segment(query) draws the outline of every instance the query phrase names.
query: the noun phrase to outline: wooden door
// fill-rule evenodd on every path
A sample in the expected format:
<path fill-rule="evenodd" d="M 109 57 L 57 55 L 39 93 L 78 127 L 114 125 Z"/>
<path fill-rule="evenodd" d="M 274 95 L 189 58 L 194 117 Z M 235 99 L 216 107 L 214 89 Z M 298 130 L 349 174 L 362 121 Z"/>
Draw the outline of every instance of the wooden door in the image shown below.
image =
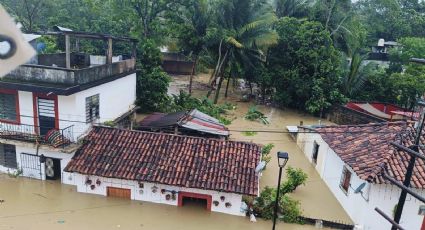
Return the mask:
<path fill-rule="evenodd" d="M 131 190 L 129 189 L 118 188 L 112 187 L 107 187 L 107 196 L 116 197 L 120 198 L 131 199 Z"/>

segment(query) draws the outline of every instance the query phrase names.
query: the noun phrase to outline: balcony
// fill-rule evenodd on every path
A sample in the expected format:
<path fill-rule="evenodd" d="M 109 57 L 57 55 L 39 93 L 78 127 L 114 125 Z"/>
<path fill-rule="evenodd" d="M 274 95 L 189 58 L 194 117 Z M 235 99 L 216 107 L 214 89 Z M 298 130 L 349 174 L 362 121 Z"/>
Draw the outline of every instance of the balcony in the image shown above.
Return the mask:
<path fill-rule="evenodd" d="M 65 87 L 88 84 L 108 78 L 118 77 L 122 74 L 130 72 L 135 70 L 135 59 L 119 60 L 113 63 L 107 64 L 91 64 L 90 59 L 90 55 L 79 53 L 72 53 L 71 58 L 71 68 L 65 68 L 65 53 L 56 54 L 38 55 L 36 58 L 36 63 L 23 65 L 14 70 L 2 79 L 2 81 L 9 82 L 24 82 L 45 85 L 55 85 Z"/>
<path fill-rule="evenodd" d="M 47 145 L 54 148 L 65 148 L 70 145 L 74 143 L 73 132 L 73 125 L 63 129 L 52 129 L 48 131 L 45 135 L 39 135 L 40 128 L 37 126 L 22 124 L 19 125 L 0 122 L 0 139 L 12 140 L 33 143 L 37 143 L 43 145 Z"/>

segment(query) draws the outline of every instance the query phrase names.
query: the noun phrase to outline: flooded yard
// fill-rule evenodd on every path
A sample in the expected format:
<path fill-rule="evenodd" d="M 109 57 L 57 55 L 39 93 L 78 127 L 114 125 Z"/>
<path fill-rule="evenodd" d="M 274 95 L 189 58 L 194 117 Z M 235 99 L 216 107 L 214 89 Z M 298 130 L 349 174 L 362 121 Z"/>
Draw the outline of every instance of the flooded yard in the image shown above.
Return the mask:
<path fill-rule="evenodd" d="M 11 178 L 6 175 L 0 175 L 0 230 L 13 229 L 133 229 L 203 229 L 208 230 L 223 229 L 263 230 L 272 228 L 272 222 L 260 220 L 256 223 L 251 223 L 248 218 L 238 217 L 224 214 L 208 212 L 197 204 L 179 207 L 136 201 L 130 201 L 107 197 L 77 193 L 75 187 L 61 184 L 57 182 L 40 181 L 23 178 Z M 301 120 L 306 124 L 318 124 L 318 118 L 291 110 L 283 110 L 262 106 L 257 107 L 269 117 L 270 125 L 264 125 L 258 122 L 247 121 L 243 118 L 251 104 L 238 102 L 238 96 L 228 97 L 227 101 L 237 105 L 237 110 L 232 111 L 228 116 L 234 119 L 230 127 L 232 140 L 251 141 L 260 144 L 274 143 L 275 147 L 272 151 L 273 158 L 262 177 L 260 187 L 276 186 L 278 174 L 276 152 L 280 150 L 288 152 L 290 157 L 288 165 L 303 169 L 309 176 L 306 185 L 298 188 L 291 196 L 301 201 L 304 216 L 329 220 L 343 221 L 347 223 L 352 223 L 350 219 L 313 168 L 288 134 L 284 133 L 286 125 L 298 125 Z M 312 226 L 306 225 L 292 225 L 279 223 L 277 229 L 316 229 Z M 178 78 L 172 92 L 178 92 L 180 87 L 184 88 L 187 79 Z M 254 136 L 247 136 L 242 132 L 247 130 L 258 131 Z M 195 95 L 205 95 L 205 90 L 195 90 Z M 198 84 L 206 79 L 195 78 Z"/>

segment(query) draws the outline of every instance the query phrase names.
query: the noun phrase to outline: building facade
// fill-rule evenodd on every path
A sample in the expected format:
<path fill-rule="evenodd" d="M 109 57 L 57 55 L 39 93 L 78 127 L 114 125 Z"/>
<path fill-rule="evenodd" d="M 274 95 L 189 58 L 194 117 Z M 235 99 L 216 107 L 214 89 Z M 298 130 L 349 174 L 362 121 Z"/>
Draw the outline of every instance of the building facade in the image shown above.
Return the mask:
<path fill-rule="evenodd" d="M 260 175 L 255 169 L 260 162 L 261 154 L 261 146 L 252 143 L 229 141 L 171 134 L 136 131 L 97 126 L 92 129 L 79 149 L 64 170 L 64 183 L 76 186 L 78 192 L 87 193 L 180 206 L 184 206 L 186 202 L 194 201 L 204 203 L 206 210 L 242 216 L 246 213 L 242 200 L 242 195 L 253 196 L 259 196 L 259 179 Z"/>
<path fill-rule="evenodd" d="M 180 187 L 163 184 L 146 182 L 140 182 L 133 180 L 127 180 L 94 176 L 89 176 L 76 173 L 68 173 L 64 172 L 65 177 L 64 184 L 75 185 L 78 192 L 106 196 L 116 196 L 117 192 L 121 198 L 177 206 L 184 206 L 184 198 L 191 198 L 203 200 L 205 201 L 205 209 L 208 211 L 217 212 L 240 216 L 245 216 L 246 210 L 242 209 L 242 195 L 234 193 L 221 192 L 210 190 Z"/>
<path fill-rule="evenodd" d="M 16 174 L 38 179 L 61 180 L 63 169 L 67 164 L 78 146 L 78 142 L 90 129 L 93 123 L 101 123 L 114 120 L 124 114 L 133 109 L 136 95 L 135 57 L 120 58 L 102 63 L 98 62 L 94 56 L 79 52 L 71 52 L 69 40 L 84 38 L 88 35 L 84 33 L 67 32 L 54 34 L 66 37 L 67 49 L 65 53 L 51 54 L 40 54 L 33 58 L 30 64 L 26 64 L 17 68 L 0 80 L 0 172 Z M 104 35 L 91 34 L 90 36 L 98 37 L 104 40 Z M 113 39 L 119 39 L 111 37 L 108 41 L 112 44 Z M 112 54 L 112 47 L 108 52 Z"/>
<path fill-rule="evenodd" d="M 404 126 L 403 124 L 395 123 L 396 128 L 393 129 L 383 122 L 382 125 L 373 124 L 360 126 L 337 126 L 314 129 L 303 127 L 299 127 L 301 131 L 297 137 L 297 144 L 314 167 L 344 209 L 359 229 L 391 229 L 391 224 L 375 211 L 376 206 L 392 217 L 401 192 L 398 187 L 377 179 L 371 177 L 367 178 L 364 177 L 365 172 L 373 172 L 373 167 L 369 163 L 363 162 L 363 159 L 368 160 L 375 158 L 374 153 L 381 156 L 375 159 L 377 163 L 384 162 L 386 157 L 384 153 L 390 148 L 389 141 L 380 142 L 387 139 L 391 140 L 400 131 L 399 127 Z M 412 196 L 408 195 L 404 208 L 400 225 L 407 229 L 421 229 L 423 218 L 418 212 L 419 208 L 423 203 Z M 418 194 L 425 196 L 425 190 L 417 185 L 414 189 Z M 355 130 L 364 135 L 350 134 Z M 368 132 L 372 133 L 373 129 L 376 133 L 369 135 Z M 386 134 L 378 134 L 384 130 Z M 330 137 L 328 136 L 340 136 L 340 138 Z M 353 162 L 350 158 L 355 159 Z M 360 150 L 361 147 L 365 151 Z"/>

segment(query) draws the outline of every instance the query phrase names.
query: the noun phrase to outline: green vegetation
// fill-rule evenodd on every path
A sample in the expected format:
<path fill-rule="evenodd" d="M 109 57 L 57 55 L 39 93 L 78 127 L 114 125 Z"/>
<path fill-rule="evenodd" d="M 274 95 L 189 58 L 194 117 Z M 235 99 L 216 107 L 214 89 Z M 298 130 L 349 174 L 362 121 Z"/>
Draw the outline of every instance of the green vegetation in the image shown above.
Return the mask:
<path fill-rule="evenodd" d="M 266 166 L 271 160 L 271 158 L 270 153 L 272 149 L 274 146 L 274 144 L 270 143 L 265 145 L 264 145 L 262 149 L 261 156 L 262 154 L 262 161 L 266 162 Z"/>
<path fill-rule="evenodd" d="M 178 51 L 196 60 L 197 69 L 211 69 L 210 88 L 207 96 L 214 104 L 218 101 L 223 82 L 227 82 L 224 96 L 228 96 L 228 87 L 237 87 L 237 80 L 242 78 L 258 101 L 279 106 L 291 107 L 322 116 L 331 106 L 351 100 L 379 101 L 397 104 L 410 109 L 418 97 L 425 92 L 425 69 L 422 65 L 409 63 L 411 57 L 425 58 L 425 2 L 417 0 L 304 0 L 139 0 L 124 1 L 78 0 L 71 1 L 49 0 L 0 0 L 1 4 L 22 24 L 24 32 L 44 31 L 57 24 L 78 31 L 97 32 L 138 38 L 138 82 L 137 103 L 143 111 L 159 111 L 170 110 L 170 104 L 175 103 L 165 94 L 170 80 L 161 69 L 159 47 L 165 46 L 174 51 Z M 387 41 L 396 41 L 402 45 L 391 51 L 389 66 L 371 64 L 365 65 L 364 61 L 371 49 L 381 37 Z M 79 49 L 96 54 L 103 54 L 104 43 L 100 41 L 82 40 Z M 38 40 L 46 44 L 44 52 L 57 52 L 64 49 L 64 40 L 44 37 Z M 127 43 L 114 43 L 114 53 L 128 53 L 132 49 Z M 206 105 L 210 110 L 214 110 L 210 105 Z"/>
<path fill-rule="evenodd" d="M 213 117 L 219 120 L 222 124 L 229 125 L 232 121 L 225 116 L 227 112 L 236 108 L 236 106 L 230 103 L 226 103 L 219 105 L 212 103 L 212 101 L 206 98 L 200 99 L 193 97 L 181 90 L 179 95 L 174 95 L 170 98 L 166 107 L 165 108 L 165 112 L 174 112 L 187 110 L 196 109 Z"/>
<path fill-rule="evenodd" d="M 306 180 L 308 179 L 308 175 L 300 169 L 295 169 L 290 166 L 288 166 L 286 170 L 287 177 L 288 179 L 281 185 L 281 189 L 283 194 L 290 193 L 294 192 L 300 185 L 305 185 Z"/>
<path fill-rule="evenodd" d="M 254 136 L 258 134 L 258 132 L 252 131 L 246 131 L 241 133 L 245 136 Z"/>
<path fill-rule="evenodd" d="M 12 178 L 16 178 L 22 175 L 23 174 L 23 170 L 22 169 L 18 169 L 12 172 L 8 171 L 7 174 L 8 176 Z"/>
<path fill-rule="evenodd" d="M 264 114 L 258 110 L 256 106 L 251 106 L 248 111 L 244 118 L 251 121 L 255 121 L 257 120 L 264 124 L 269 124 L 269 122 Z"/>
<path fill-rule="evenodd" d="M 289 223 L 302 223 L 302 220 L 298 217 L 302 217 L 302 213 L 299 201 L 295 200 L 288 195 L 288 193 L 294 192 L 296 188 L 300 185 L 305 183 L 307 179 L 307 175 L 300 169 L 294 169 L 290 167 L 286 170 L 288 175 L 288 179 L 281 185 L 279 200 L 278 205 L 278 218 L 282 221 Z M 273 219 L 274 206 L 276 198 L 277 189 L 266 186 L 261 192 L 259 197 L 253 198 L 248 197 L 244 197 L 244 202 L 248 203 L 248 206 L 253 208 L 254 212 L 264 219 Z"/>

